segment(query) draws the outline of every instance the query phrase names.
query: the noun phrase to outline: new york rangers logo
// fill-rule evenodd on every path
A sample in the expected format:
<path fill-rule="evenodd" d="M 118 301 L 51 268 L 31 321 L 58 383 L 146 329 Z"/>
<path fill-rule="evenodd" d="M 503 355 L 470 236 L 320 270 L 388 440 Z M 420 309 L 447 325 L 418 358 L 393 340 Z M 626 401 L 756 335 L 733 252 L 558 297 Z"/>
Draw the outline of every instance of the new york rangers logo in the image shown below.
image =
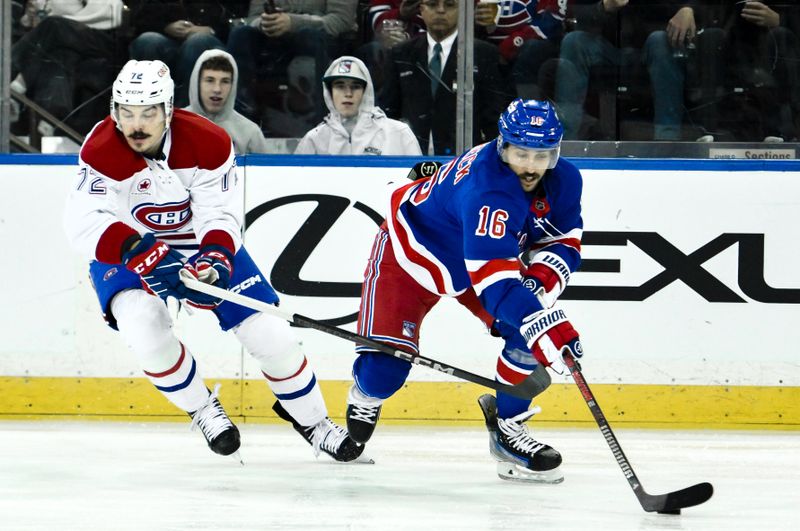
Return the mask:
<path fill-rule="evenodd" d="M 351 73 L 352 67 L 352 61 L 348 60 L 345 60 L 340 62 L 337 69 L 337 73 L 342 74 L 347 74 Z"/>
<path fill-rule="evenodd" d="M 403 336 L 410 338 L 414 338 L 416 329 L 416 323 L 411 322 L 407 321 L 403 321 L 403 328 L 402 332 Z"/>
<path fill-rule="evenodd" d="M 137 205 L 132 212 L 133 217 L 140 223 L 149 229 L 155 232 L 172 231 L 178 230 L 188 224 L 192 217 L 190 206 L 190 201 L 188 198 L 180 203 L 172 203 L 158 204 L 148 203 Z"/>

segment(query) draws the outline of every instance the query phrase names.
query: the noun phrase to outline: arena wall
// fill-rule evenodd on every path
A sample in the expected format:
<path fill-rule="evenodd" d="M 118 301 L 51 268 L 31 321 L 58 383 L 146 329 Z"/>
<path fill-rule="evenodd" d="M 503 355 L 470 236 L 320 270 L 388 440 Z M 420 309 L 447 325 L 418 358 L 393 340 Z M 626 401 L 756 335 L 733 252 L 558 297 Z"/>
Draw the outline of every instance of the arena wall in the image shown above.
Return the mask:
<path fill-rule="evenodd" d="M 607 416 L 615 425 L 799 429 L 800 425 L 800 329 L 798 325 L 800 241 L 796 228 L 800 202 L 800 162 L 753 160 L 717 161 L 574 159 L 584 175 L 584 264 L 573 278 L 562 305 L 581 334 L 586 354 L 581 365 Z M 0 418 L 184 419 L 148 384 L 118 336 L 104 325 L 83 261 L 68 247 L 62 228 L 63 202 L 76 170 L 76 156 L 0 155 L 0 240 L 5 251 L 0 268 L 4 287 L 0 315 Z M 245 179 L 246 246 L 282 297 L 282 308 L 354 329 L 360 283 L 372 240 L 392 189 L 404 182 L 412 158 L 248 156 L 239 158 L 240 178 Z M 178 312 L 175 328 L 195 354 L 206 382 L 222 381 L 222 399 L 231 415 L 250 422 L 272 421 L 271 398 L 256 365 L 229 334 L 222 333 L 210 315 Z M 386 403 L 382 419 L 403 423 L 477 423 L 482 419 L 475 400 L 484 390 L 422 367 L 413 368 L 407 387 Z M 423 324 L 421 350 L 427 356 L 491 378 L 500 344 L 459 304 L 444 299 Z M 321 381 L 332 416 L 341 418 L 354 354 L 352 344 L 314 330 L 297 330 Z M 542 420 L 565 424 L 593 422 L 570 378 L 555 375 L 553 387 L 535 401 L 543 407 Z"/>

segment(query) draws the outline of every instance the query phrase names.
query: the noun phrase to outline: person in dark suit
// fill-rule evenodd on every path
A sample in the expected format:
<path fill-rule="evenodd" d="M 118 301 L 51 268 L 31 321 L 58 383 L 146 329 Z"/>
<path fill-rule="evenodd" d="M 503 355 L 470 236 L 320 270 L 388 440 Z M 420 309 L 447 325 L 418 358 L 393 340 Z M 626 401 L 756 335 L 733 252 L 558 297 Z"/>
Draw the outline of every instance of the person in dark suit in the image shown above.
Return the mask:
<path fill-rule="evenodd" d="M 420 4 L 420 14 L 427 27 L 426 33 L 393 47 L 385 65 L 385 78 L 383 90 L 379 98 L 382 107 L 390 118 L 408 121 L 424 153 L 435 155 L 454 155 L 456 151 L 455 141 L 457 36 L 458 0 L 423 0 Z M 477 39 L 474 43 L 474 57 L 473 144 L 484 142 L 497 136 L 497 118 L 510 99 L 510 95 L 504 92 L 498 65 L 497 47 Z"/>

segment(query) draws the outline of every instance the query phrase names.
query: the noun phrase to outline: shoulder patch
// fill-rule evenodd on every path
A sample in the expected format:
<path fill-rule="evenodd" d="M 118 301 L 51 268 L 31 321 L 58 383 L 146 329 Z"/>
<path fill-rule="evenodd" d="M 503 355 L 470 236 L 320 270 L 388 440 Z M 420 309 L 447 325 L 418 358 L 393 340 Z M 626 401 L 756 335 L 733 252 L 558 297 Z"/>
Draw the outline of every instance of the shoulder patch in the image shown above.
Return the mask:
<path fill-rule="evenodd" d="M 121 133 L 116 129 L 116 125 L 110 116 L 95 126 L 85 141 L 80 151 L 80 158 L 88 165 L 102 174 L 116 181 L 123 181 L 147 166 L 144 159 L 130 148 Z"/>
<path fill-rule="evenodd" d="M 176 108 L 171 125 L 172 139 L 168 164 L 172 169 L 190 168 L 195 167 L 208 170 L 219 168 L 228 160 L 232 151 L 231 139 L 226 131 L 209 120 L 196 114 Z"/>

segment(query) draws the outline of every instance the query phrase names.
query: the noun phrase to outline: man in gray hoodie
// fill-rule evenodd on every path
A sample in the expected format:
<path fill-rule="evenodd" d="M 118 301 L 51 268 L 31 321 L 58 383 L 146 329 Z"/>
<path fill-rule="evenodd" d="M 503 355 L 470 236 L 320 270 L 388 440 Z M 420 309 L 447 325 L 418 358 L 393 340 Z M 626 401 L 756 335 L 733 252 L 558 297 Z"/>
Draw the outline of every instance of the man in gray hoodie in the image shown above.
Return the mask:
<path fill-rule="evenodd" d="M 189 105 L 185 109 L 205 117 L 224 129 L 231 137 L 237 154 L 267 152 L 267 143 L 259 126 L 234 110 L 238 78 L 238 69 L 234 58 L 226 51 L 211 49 L 202 53 L 194 65 L 189 84 Z"/>

